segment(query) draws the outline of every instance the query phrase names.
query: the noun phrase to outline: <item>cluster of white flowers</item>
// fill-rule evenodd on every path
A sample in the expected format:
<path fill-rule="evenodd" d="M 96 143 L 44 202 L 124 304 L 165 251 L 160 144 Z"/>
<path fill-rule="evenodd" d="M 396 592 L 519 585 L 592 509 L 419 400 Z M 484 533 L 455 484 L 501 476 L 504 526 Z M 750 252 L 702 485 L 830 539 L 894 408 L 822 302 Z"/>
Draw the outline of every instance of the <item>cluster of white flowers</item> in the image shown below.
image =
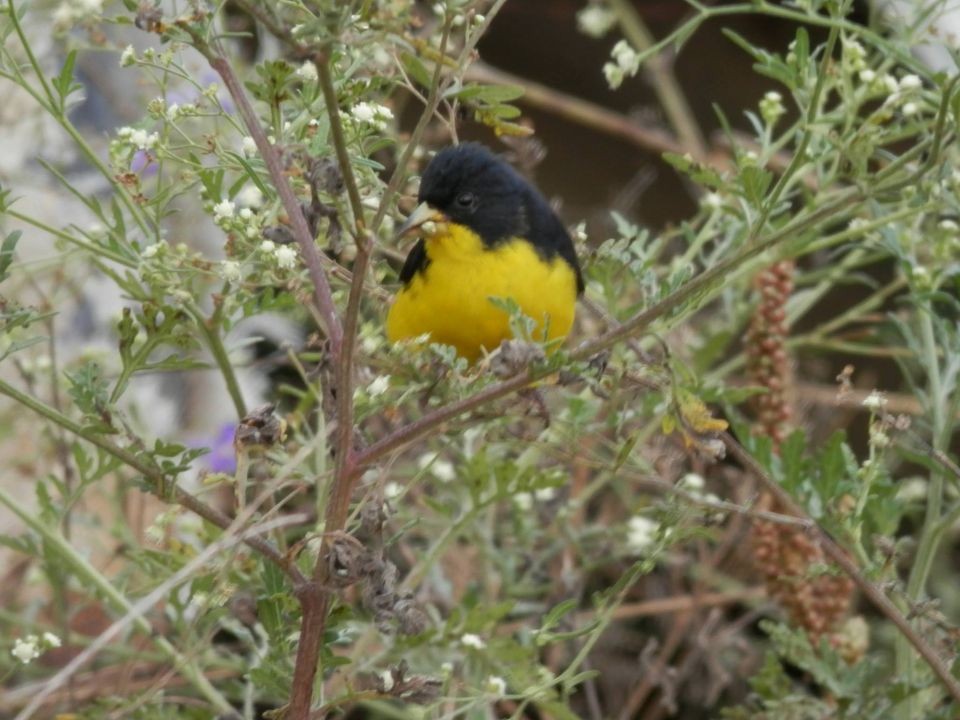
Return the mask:
<path fill-rule="evenodd" d="M 772 125 L 786 112 L 783 102 L 782 95 L 776 91 L 769 91 L 764 95 L 759 104 L 759 108 L 761 116 L 767 125 Z"/>
<path fill-rule="evenodd" d="M 888 400 L 884 394 L 874 389 L 862 402 L 863 406 L 873 412 L 876 412 L 882 410 L 886 407 Z"/>
<path fill-rule="evenodd" d="M 629 552 L 636 554 L 641 554 L 647 551 L 654 543 L 660 527 L 659 523 L 644 516 L 637 516 L 631 517 L 627 524 L 627 529 L 626 546 Z"/>
<path fill-rule="evenodd" d="M 403 486 L 395 481 L 390 481 L 384 487 L 384 497 L 388 500 L 392 500 L 397 498 L 403 493 Z"/>
<path fill-rule="evenodd" d="M 168 121 L 172 122 L 183 117 L 195 116 L 199 110 L 194 103 L 186 103 L 182 104 L 174 103 L 166 107 L 165 116 Z"/>
<path fill-rule="evenodd" d="M 364 102 L 359 102 L 350 111 L 350 117 L 357 123 L 361 125 L 369 125 L 380 131 L 385 130 L 389 121 L 393 119 L 394 115 L 391 109 L 385 106 L 376 103 Z"/>
<path fill-rule="evenodd" d="M 243 155 L 248 158 L 255 156 L 257 154 L 258 150 L 256 143 L 253 138 L 249 136 L 245 136 L 241 142 L 241 150 Z"/>
<path fill-rule="evenodd" d="M 485 641 L 477 635 L 472 633 L 466 633 L 460 637 L 460 643 L 465 647 L 479 650 L 486 647 Z"/>
<path fill-rule="evenodd" d="M 121 53 L 119 60 L 120 67 L 128 67 L 134 65 L 137 59 L 135 50 L 132 44 L 128 44 Z"/>
<path fill-rule="evenodd" d="M 213 206 L 214 221 L 219 225 L 223 225 L 224 221 L 231 220 L 234 218 L 236 206 L 234 202 L 228 199 L 224 199 Z"/>
<path fill-rule="evenodd" d="M 98 14 L 102 12 L 103 0 L 64 0 L 54 11 L 52 15 L 54 26 L 58 29 L 65 29 L 80 21 Z"/>
<path fill-rule="evenodd" d="M 390 387 L 390 375 L 382 375 L 375 378 L 368 385 L 366 389 L 367 393 L 370 397 L 377 397 L 385 393 Z"/>
<path fill-rule="evenodd" d="M 39 637 L 33 634 L 28 635 L 23 638 L 17 638 L 11 651 L 11 654 L 24 664 L 28 664 L 37 658 L 45 651 L 52 648 L 58 648 L 62 645 L 60 638 L 56 635 L 50 632 L 45 632 Z"/>
<path fill-rule="evenodd" d="M 259 250 L 263 253 L 272 257 L 272 259 L 280 269 L 292 269 L 296 267 L 298 258 L 298 251 L 295 246 L 284 244 L 278 245 L 270 240 L 265 240 L 260 243 Z"/>
<path fill-rule="evenodd" d="M 589 36 L 595 38 L 600 38 L 606 34 L 613 26 L 616 22 L 616 15 L 610 10 L 603 6 L 594 4 L 586 7 L 577 14 L 577 24 L 580 31 Z"/>
<path fill-rule="evenodd" d="M 422 470 L 429 469 L 433 476 L 442 482 L 452 482 L 456 477 L 456 472 L 454 466 L 450 461 L 440 458 L 438 453 L 434 452 L 428 452 L 419 457 L 417 463 L 418 467 Z"/>
<path fill-rule="evenodd" d="M 604 63 L 603 70 L 604 75 L 611 89 L 616 89 L 622 84 L 625 78 L 635 76 L 639 69 L 640 57 L 634 48 L 625 40 L 621 40 L 612 49 L 611 56 L 615 62 Z"/>
<path fill-rule="evenodd" d="M 226 260 L 221 262 L 220 269 L 220 274 L 223 279 L 229 282 L 236 283 L 241 282 L 243 275 L 241 264 L 237 261 L 233 260 Z"/>
<path fill-rule="evenodd" d="M 723 198 L 718 192 L 707 192 L 701 199 L 701 203 L 707 208 L 712 211 L 716 211 L 723 207 Z"/>
<path fill-rule="evenodd" d="M 487 679 L 485 686 L 485 692 L 496 697 L 501 697 L 505 695 L 507 687 L 505 679 L 499 676 L 490 675 Z"/>
<path fill-rule="evenodd" d="M 318 71 L 316 65 L 311 61 L 307 60 L 297 69 L 296 74 L 307 82 L 316 82 L 318 79 Z"/>
<path fill-rule="evenodd" d="M 512 499 L 515 506 L 520 510 L 524 512 L 529 511 L 533 506 L 535 501 L 541 503 L 545 503 L 553 500 L 556 496 L 556 488 L 550 487 L 536 489 L 534 492 L 523 492 L 515 494 Z"/>
<path fill-rule="evenodd" d="M 150 150 L 155 148 L 159 142 L 159 136 L 157 132 L 149 133 L 145 130 L 126 126 L 121 128 L 116 132 L 119 139 L 139 150 Z"/>

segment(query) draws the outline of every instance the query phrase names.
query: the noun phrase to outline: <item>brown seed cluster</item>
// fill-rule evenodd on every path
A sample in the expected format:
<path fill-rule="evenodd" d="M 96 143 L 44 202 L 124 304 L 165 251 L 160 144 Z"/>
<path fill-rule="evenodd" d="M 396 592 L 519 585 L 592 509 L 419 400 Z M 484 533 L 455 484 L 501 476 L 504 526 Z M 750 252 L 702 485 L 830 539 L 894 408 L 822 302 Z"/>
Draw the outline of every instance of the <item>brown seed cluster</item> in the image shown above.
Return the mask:
<path fill-rule="evenodd" d="M 849 610 L 854 585 L 847 575 L 817 574 L 816 569 L 825 567 L 825 558 L 821 548 L 804 529 L 768 522 L 755 522 L 754 527 L 754 557 L 756 566 L 765 579 L 769 595 L 784 609 L 793 625 L 804 629 L 815 647 L 825 635 L 836 646 L 841 638 L 837 632 Z"/>
<path fill-rule="evenodd" d="M 776 448 L 784 440 L 791 414 L 787 396 L 787 388 L 790 378 L 789 358 L 786 347 L 788 332 L 785 305 L 793 289 L 794 265 L 792 261 L 780 261 L 758 274 L 755 284 L 760 296 L 760 304 L 752 320 L 746 336 L 746 347 L 748 371 L 752 381 L 765 388 L 766 392 L 755 399 L 757 413 L 756 434 L 770 436 Z"/>
<path fill-rule="evenodd" d="M 844 657 L 854 663 L 861 655 L 854 657 L 842 631 L 843 622 L 849 611 L 852 599 L 853 583 L 847 576 L 820 572 L 826 565 L 822 549 L 804 528 L 756 520 L 753 530 L 753 552 L 756 566 L 765 580 L 769 595 L 783 608 L 792 624 L 805 630 L 815 647 L 826 636 L 834 646 L 845 651 Z M 771 438 L 776 450 L 785 439 L 792 413 L 787 394 L 790 379 L 790 368 L 786 345 L 788 330 L 785 307 L 793 288 L 794 264 L 790 261 L 781 261 L 761 272 L 754 281 L 761 299 L 746 336 L 746 350 L 750 380 L 768 391 L 756 398 L 757 419 L 753 432 Z"/>

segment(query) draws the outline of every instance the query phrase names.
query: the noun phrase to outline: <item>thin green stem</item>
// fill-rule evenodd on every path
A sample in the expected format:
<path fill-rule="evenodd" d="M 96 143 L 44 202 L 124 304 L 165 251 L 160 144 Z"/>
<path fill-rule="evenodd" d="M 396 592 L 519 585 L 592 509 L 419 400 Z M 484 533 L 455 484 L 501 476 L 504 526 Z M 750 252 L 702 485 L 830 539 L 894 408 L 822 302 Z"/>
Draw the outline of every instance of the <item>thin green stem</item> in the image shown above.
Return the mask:
<path fill-rule="evenodd" d="M 247 413 L 247 409 L 239 383 L 236 375 L 234 366 L 225 347 L 220 333 L 223 304 L 218 302 L 213 314 L 209 319 L 204 318 L 198 307 L 190 305 L 188 310 L 205 341 L 210 352 L 219 369 L 237 413 L 238 418 L 243 418 Z"/>

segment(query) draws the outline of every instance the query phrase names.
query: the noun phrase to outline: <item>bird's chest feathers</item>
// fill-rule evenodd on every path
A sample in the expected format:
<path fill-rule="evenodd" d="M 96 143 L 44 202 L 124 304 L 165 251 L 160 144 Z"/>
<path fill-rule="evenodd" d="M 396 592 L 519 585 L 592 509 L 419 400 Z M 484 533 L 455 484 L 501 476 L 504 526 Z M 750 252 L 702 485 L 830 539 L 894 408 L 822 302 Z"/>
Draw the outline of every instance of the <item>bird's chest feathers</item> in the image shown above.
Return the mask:
<path fill-rule="evenodd" d="M 394 340 L 429 333 L 434 341 L 454 345 L 463 356 L 474 359 L 479 355 L 481 346 L 492 352 L 502 340 L 511 337 L 508 314 L 490 302 L 491 298 L 509 298 L 516 302 L 525 314 L 538 322 L 537 339 L 550 339 L 566 335 L 572 325 L 576 295 L 576 280 L 572 269 L 560 257 L 545 260 L 529 242 L 520 239 L 508 240 L 492 248 L 486 247 L 478 236 L 467 228 L 450 224 L 447 233 L 426 240 L 425 246 L 428 262 L 400 293 L 388 319 L 388 332 Z"/>

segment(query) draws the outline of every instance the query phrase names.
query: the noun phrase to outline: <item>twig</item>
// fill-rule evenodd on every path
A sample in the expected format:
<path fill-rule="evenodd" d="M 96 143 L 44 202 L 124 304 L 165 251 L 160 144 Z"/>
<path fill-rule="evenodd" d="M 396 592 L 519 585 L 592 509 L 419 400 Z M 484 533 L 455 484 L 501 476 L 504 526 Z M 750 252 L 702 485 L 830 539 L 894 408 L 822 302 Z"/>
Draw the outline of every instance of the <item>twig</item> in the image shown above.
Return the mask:
<path fill-rule="evenodd" d="M 330 125 L 331 137 L 340 170 L 348 196 L 354 221 L 355 233 L 357 237 L 366 229 L 365 215 L 361 197 L 350 159 L 339 109 L 339 103 L 330 70 L 329 49 L 324 49 L 313 56 L 317 68 L 319 84 L 322 92 Z"/>
<path fill-rule="evenodd" d="M 243 87 L 226 58 L 213 52 L 203 39 L 194 33 L 193 37 L 196 49 L 205 55 L 211 67 L 220 75 L 257 147 L 292 225 L 293 232 L 313 285 L 315 303 L 325 323 L 331 356 L 335 358 L 339 356 L 343 333 L 321 257 L 308 226 L 301 207 L 286 177 L 276 149 L 268 139 L 259 121 Z"/>
<path fill-rule="evenodd" d="M 952 674 L 948 666 L 931 646 L 922 638 L 892 601 L 874 584 L 864 577 L 855 563 L 841 546 L 815 522 L 811 527 L 811 532 L 825 553 L 855 584 L 876 609 L 895 625 L 901 634 L 920 655 L 939 679 L 954 701 L 960 703 L 960 683 Z M 725 432 L 721 436 L 727 449 L 763 486 L 786 512 L 808 519 L 808 514 L 780 485 L 775 482 L 733 436 Z"/>

